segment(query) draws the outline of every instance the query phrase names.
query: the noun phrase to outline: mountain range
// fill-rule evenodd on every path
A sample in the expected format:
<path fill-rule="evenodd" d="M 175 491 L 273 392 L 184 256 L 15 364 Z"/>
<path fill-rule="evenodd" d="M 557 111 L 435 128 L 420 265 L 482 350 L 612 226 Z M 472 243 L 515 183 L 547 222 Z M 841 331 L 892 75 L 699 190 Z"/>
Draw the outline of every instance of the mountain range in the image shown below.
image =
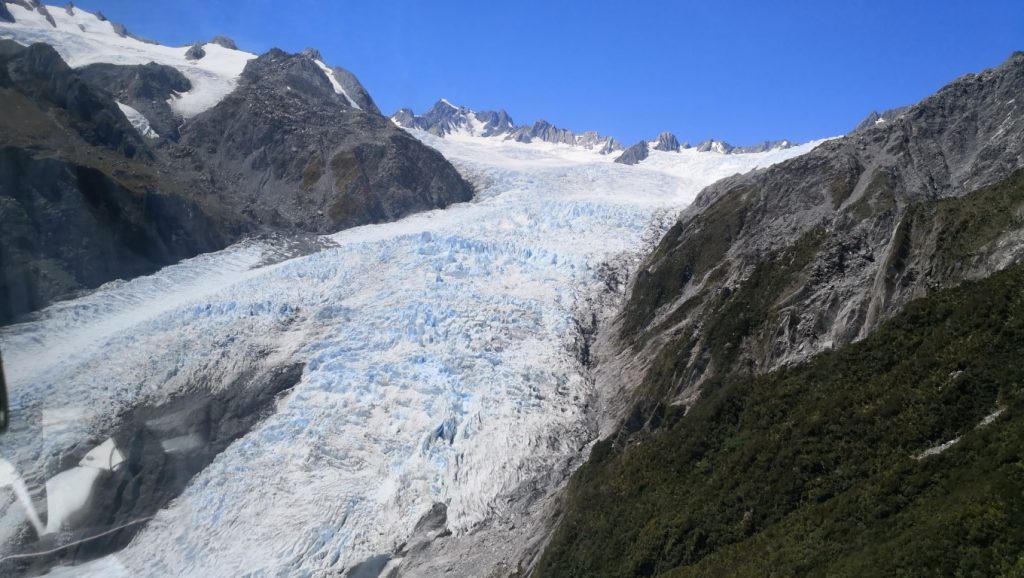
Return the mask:
<path fill-rule="evenodd" d="M 473 190 L 444 158 L 380 116 L 373 101 L 350 72 L 323 64 L 315 50 L 293 55 L 275 50 L 258 57 L 236 49 L 228 38 L 201 44 L 203 56 L 188 48 L 170 48 L 135 39 L 101 16 L 71 6 L 57 11 L 27 0 L 4 6 L 15 22 L 0 29 L 2 64 L 3 108 L 18 113 L 4 115 L 0 144 L 0 198 L 4 200 L 0 271 L 0 322 L 8 322 L 58 299 L 112 280 L 148 273 L 184 258 L 222 248 L 247 236 L 280 232 L 325 233 L 360 224 L 393 220 L 409 213 L 470 199 Z"/>
<path fill-rule="evenodd" d="M 518 126 L 505 111 L 476 111 L 441 100 L 422 115 L 405 108 L 386 118 L 353 73 L 325 62 L 319 51 L 248 53 L 224 36 L 175 48 L 137 37 L 99 13 L 23 0 L 0 0 L 0 295 L 0 340 L 11 399 L 11 429 L 1 437 L 0 522 L 0 574 L 148 575 L 531 576 L 1016 576 L 1024 567 L 1024 371 L 1024 103 L 1024 52 L 989 70 L 961 77 L 914 105 L 870 114 L 847 135 L 800 144 L 778 139 L 740 148 L 712 138 L 691 146 L 668 131 L 626 147 L 610 136 L 561 128 L 544 121 Z M 107 448 L 107 466 L 88 465 L 97 448 Z"/>

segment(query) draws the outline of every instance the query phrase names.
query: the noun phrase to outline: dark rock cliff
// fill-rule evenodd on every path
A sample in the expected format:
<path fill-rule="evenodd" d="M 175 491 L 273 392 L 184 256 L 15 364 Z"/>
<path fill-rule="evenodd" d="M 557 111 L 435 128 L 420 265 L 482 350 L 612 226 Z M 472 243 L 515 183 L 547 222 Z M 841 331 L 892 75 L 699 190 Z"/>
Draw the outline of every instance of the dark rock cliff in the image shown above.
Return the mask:
<path fill-rule="evenodd" d="M 0 233 L 0 325 L 54 301 L 117 278 L 130 278 L 203 252 L 220 249 L 244 236 L 269 232 L 328 233 L 352 226 L 396 219 L 417 211 L 443 207 L 472 198 L 472 188 L 439 153 L 421 143 L 381 116 L 354 77 L 338 80 L 363 109 L 353 108 L 345 96 L 335 92 L 327 73 L 309 57 L 273 50 L 247 64 L 236 91 L 215 107 L 185 122 L 169 108 L 168 97 L 191 89 L 189 81 L 174 68 L 159 65 L 127 66 L 98 64 L 72 71 L 51 47 L 39 44 L 25 48 L 9 41 L 0 41 L 0 102 L 5 113 L 0 120 L 0 215 L 5 226 Z M 141 111 L 161 138 L 143 139 L 121 111 L 115 100 Z"/>

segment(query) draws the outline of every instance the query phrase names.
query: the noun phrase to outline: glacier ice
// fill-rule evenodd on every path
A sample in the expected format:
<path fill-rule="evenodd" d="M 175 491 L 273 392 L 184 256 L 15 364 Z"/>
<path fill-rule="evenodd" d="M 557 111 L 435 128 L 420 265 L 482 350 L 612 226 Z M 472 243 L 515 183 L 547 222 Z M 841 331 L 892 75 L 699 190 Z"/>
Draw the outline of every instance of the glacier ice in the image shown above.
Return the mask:
<path fill-rule="evenodd" d="M 397 548 L 435 503 L 447 504 L 447 527 L 458 537 L 504 509 L 508 495 L 586 448 L 595 435 L 587 407 L 597 392 L 577 353 L 577 317 L 590 296 L 607 290 L 600 278 L 601 263 L 625 254 L 633 264 L 701 188 L 719 178 L 802 154 L 817 144 L 758 154 L 727 156 L 696 152 L 652 153 L 651 162 L 637 167 L 621 166 L 594 152 L 543 143 L 525 144 L 473 137 L 440 139 L 420 132 L 417 137 L 442 151 L 479 189 L 476 200 L 390 223 L 360 227 L 332 235 L 321 251 L 288 260 L 268 259 L 276 250 L 273 240 L 253 240 L 168 267 L 151 276 L 106 285 L 79 299 L 55 304 L 29 322 L 0 329 L 0 342 L 11 387 L 12 431 L 0 439 L 0 451 L 31 483 L 67 449 L 103 434 L 120 411 L 170 398 L 199 377 L 214 390 L 247 369 L 297 362 L 306 364 L 302 379 L 262 423 L 222 453 L 120 553 L 76 568 L 77 573 L 166 575 L 313 574 L 344 568 Z M 15 498 L 0 490 L 0 558 L 25 520 Z"/>

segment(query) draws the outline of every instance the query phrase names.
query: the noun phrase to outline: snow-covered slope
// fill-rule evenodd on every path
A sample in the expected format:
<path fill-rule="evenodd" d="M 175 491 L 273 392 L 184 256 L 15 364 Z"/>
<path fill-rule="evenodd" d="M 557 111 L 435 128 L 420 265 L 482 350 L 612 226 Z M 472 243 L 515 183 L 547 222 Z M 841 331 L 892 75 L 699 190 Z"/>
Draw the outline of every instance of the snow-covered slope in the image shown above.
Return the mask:
<path fill-rule="evenodd" d="M 15 23 L 0 21 L 0 38 L 8 38 L 23 44 L 42 42 L 52 45 L 70 66 L 79 67 L 97 63 L 136 65 L 152 62 L 172 66 L 182 72 L 192 84 L 192 89 L 169 101 L 173 110 L 185 118 L 194 116 L 214 106 L 234 89 L 245 64 L 256 55 L 244 51 L 231 49 L 212 42 L 202 45 L 205 56 L 198 60 L 189 60 L 185 56 L 190 47 L 169 47 L 136 39 L 109 21 L 76 7 L 70 8 L 48 6 L 44 8 L 45 14 L 8 2 L 7 7 L 15 19 Z M 47 16 L 53 19 L 52 25 Z"/>
<path fill-rule="evenodd" d="M 76 573 L 159 575 L 313 574 L 345 568 L 376 555 L 392 556 L 435 502 L 447 504 L 447 526 L 457 539 L 508 508 L 512 497 L 578 457 L 596 435 L 588 412 L 597 393 L 579 355 L 579 321 L 608 303 L 607 262 L 633 263 L 645 244 L 655 241 L 702 187 L 720 178 L 802 154 L 818 143 L 768 153 L 734 156 L 688 151 L 653 154 L 642 167 L 626 167 L 580 147 L 450 135 L 443 139 L 415 130 L 416 136 L 440 150 L 479 185 L 477 200 L 387 224 L 358 227 L 329 237 L 333 247 L 281 262 L 274 241 L 249 242 L 169 267 L 152 276 L 107 285 L 85 297 L 50 307 L 36 321 L 0 329 L 0 343 L 11 390 L 15 428 L 0 440 L 0 451 L 28 480 L 74 445 L 95 437 L 117 413 L 138 404 L 166 399 L 200 377 L 214 389 L 250 368 L 290 362 L 305 363 L 302 379 L 264 422 L 224 452 L 122 552 L 76 569 Z M 0 492 L 0 540 L 7 541 L 27 522 L 13 497 Z M 498 555 L 476 552 L 493 565 Z"/>

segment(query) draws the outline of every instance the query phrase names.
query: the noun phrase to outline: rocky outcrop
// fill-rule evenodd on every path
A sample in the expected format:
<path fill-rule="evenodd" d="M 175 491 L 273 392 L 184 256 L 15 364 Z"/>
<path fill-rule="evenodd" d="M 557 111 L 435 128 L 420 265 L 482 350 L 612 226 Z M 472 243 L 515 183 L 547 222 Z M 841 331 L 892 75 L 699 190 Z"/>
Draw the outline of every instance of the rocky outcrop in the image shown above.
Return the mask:
<path fill-rule="evenodd" d="M 230 38 L 222 35 L 219 35 L 210 40 L 210 44 L 215 44 L 228 49 L 234 50 L 238 50 L 236 43 Z"/>
<path fill-rule="evenodd" d="M 661 132 L 658 136 L 654 145 L 653 146 L 654 150 L 670 152 L 676 152 L 681 149 L 679 142 L 674 134 L 670 132 Z"/>
<path fill-rule="evenodd" d="M 475 113 L 475 117 L 479 122 L 483 123 L 484 130 L 481 136 L 492 136 L 510 133 L 514 128 L 514 124 L 510 116 L 503 110 L 498 111 L 484 111 Z"/>
<path fill-rule="evenodd" d="M 186 59 L 196 61 L 194 60 L 199 60 L 205 57 L 206 53 L 203 48 L 203 44 L 199 42 L 192 44 L 192 46 L 186 51 L 185 55 Z"/>
<path fill-rule="evenodd" d="M 0 231 L 0 324 L 82 290 L 113 280 L 147 274 L 162 266 L 225 245 L 225 238 L 218 223 L 209 218 L 196 203 L 173 193 L 162 192 L 146 179 L 124 181 L 122 170 L 149 170 L 148 164 L 121 162 L 112 155 L 75 161 L 46 158 L 52 151 L 0 145 L 0 214 L 5 225 Z M 87 155 L 92 147 L 71 141 L 67 146 L 78 147 L 77 154 Z"/>
<path fill-rule="evenodd" d="M 12 14 L 11 14 L 4 1 L 0 0 L 0 21 L 11 23 L 16 22 Z"/>
<path fill-rule="evenodd" d="M 893 121 L 903 115 L 910 107 L 905 106 L 887 110 L 882 112 L 873 111 L 854 128 L 852 132 L 856 132 L 872 128 L 878 125 Z"/>
<path fill-rule="evenodd" d="M 377 115 L 381 114 L 379 109 L 367 90 L 362 85 L 354 74 L 344 68 L 335 66 L 331 68 L 331 72 L 336 81 L 340 84 L 349 98 L 361 109 Z"/>
<path fill-rule="evenodd" d="M 35 5 L 36 11 L 45 18 L 50 25 L 56 28 L 56 24 L 55 20 L 48 10 L 46 6 L 40 2 Z"/>
<path fill-rule="evenodd" d="M 740 154 L 759 153 L 790 148 L 797 144 L 784 138 L 783 140 L 767 140 L 757 144 L 751 145 L 732 147 L 729 154 Z"/>
<path fill-rule="evenodd" d="M 97 91 L 107 91 L 116 101 L 124 103 L 141 112 L 160 136 L 176 141 L 182 121 L 170 107 L 169 100 L 177 93 L 183 93 L 192 89 L 191 82 L 179 71 L 173 67 L 151 63 L 144 65 L 117 65 L 101 63 L 82 67 L 76 71 L 80 77 Z"/>
<path fill-rule="evenodd" d="M 401 109 L 392 117 L 392 121 L 405 128 L 412 128 L 422 130 L 441 137 L 460 130 L 470 130 L 470 118 L 473 113 L 470 109 L 453 105 L 445 99 L 441 99 L 434 104 L 432 108 L 422 115 L 415 115 L 411 109 L 405 108 Z M 490 115 L 486 111 L 484 115 Z M 504 114 L 503 110 L 500 114 Z"/>
<path fill-rule="evenodd" d="M 575 134 L 567 129 L 558 128 L 546 121 L 542 120 L 538 120 L 533 125 L 516 128 L 509 136 L 510 139 L 519 142 L 529 143 L 538 140 L 551 143 L 572 145 L 575 144 Z"/>
<path fill-rule="evenodd" d="M 649 156 L 649 146 L 647 141 L 641 141 L 626 149 L 621 155 L 613 161 L 617 163 L 629 165 L 635 165 Z"/>
<path fill-rule="evenodd" d="M 694 149 L 698 152 L 714 152 L 722 154 L 728 154 L 733 151 L 733 146 L 726 142 L 713 139 L 710 139 L 699 142 Z"/>

